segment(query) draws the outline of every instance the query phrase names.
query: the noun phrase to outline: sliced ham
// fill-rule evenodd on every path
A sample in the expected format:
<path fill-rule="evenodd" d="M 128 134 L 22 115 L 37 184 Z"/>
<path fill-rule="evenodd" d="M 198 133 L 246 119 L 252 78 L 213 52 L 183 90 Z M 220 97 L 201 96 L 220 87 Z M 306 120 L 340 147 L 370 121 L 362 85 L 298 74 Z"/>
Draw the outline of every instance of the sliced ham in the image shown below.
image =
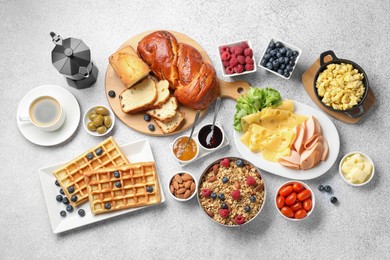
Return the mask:
<path fill-rule="evenodd" d="M 293 149 L 299 153 L 301 153 L 303 148 L 303 143 L 305 136 L 305 124 L 300 124 L 302 125 L 297 125 L 296 130 L 296 138 L 293 143 Z"/>
<path fill-rule="evenodd" d="M 288 161 L 280 160 L 279 163 L 284 166 L 292 169 L 299 170 L 300 168 L 300 166 L 289 162 Z"/>
<path fill-rule="evenodd" d="M 312 149 L 308 150 L 304 150 L 301 155 L 300 162 L 301 169 L 305 170 L 313 168 L 321 159 L 323 151 L 323 147 L 321 143 L 316 143 L 316 144 Z"/>
<path fill-rule="evenodd" d="M 329 152 L 329 147 L 327 142 L 325 138 L 322 138 L 323 152 L 321 160 L 324 161 L 327 159 Z"/>

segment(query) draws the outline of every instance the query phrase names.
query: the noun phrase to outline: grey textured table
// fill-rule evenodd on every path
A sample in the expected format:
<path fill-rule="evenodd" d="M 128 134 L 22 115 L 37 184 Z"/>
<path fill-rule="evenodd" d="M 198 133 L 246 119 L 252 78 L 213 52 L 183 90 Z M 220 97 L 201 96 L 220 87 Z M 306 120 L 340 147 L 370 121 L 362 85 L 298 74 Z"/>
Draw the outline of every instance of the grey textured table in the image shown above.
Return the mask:
<path fill-rule="evenodd" d="M 239 4 L 235 1 L 123 1 L 8 1 L 0 0 L 1 59 L 0 64 L 1 157 L 0 259 L 29 258 L 37 259 L 162 258 L 255 258 L 268 259 L 321 257 L 325 258 L 384 259 L 390 257 L 389 198 L 389 134 L 390 120 L 388 103 L 390 98 L 389 83 L 390 4 L 386 0 L 381 4 L 365 0 L 348 2 L 331 1 L 315 4 L 320 1 L 246 1 Z M 104 94 L 104 76 L 110 54 L 125 40 L 142 31 L 161 28 L 180 31 L 197 40 L 208 53 L 221 77 L 216 46 L 221 43 L 249 38 L 253 43 L 255 56 L 258 60 L 270 37 L 278 37 L 301 48 L 304 52 L 291 79 L 287 81 L 261 70 L 249 76 L 239 78 L 261 87 L 271 86 L 279 90 L 284 98 L 292 98 L 311 106 L 315 106 L 303 89 L 300 79 L 303 72 L 324 50 L 333 49 L 338 56 L 353 60 L 364 67 L 379 103 L 360 124 L 350 125 L 333 120 L 340 134 L 341 146 L 339 158 L 346 153 L 355 150 L 365 152 L 373 158 L 376 166 L 376 176 L 370 184 L 361 188 L 354 188 L 344 183 L 338 175 L 336 163 L 328 173 L 307 183 L 314 188 L 320 184 L 330 184 L 341 203 L 337 206 L 331 205 L 328 195 L 315 190 L 317 201 L 315 212 L 308 220 L 300 223 L 286 221 L 277 213 L 272 200 L 277 187 L 287 180 L 264 172 L 269 195 L 264 210 L 254 222 L 241 228 L 232 229 L 220 227 L 206 218 L 194 199 L 188 203 L 177 203 L 167 196 L 166 204 L 88 226 L 60 235 L 52 234 L 38 174 L 38 168 L 69 159 L 101 140 L 87 134 L 81 125 L 74 136 L 63 144 L 49 148 L 33 145 L 23 138 L 16 125 L 15 114 L 19 101 L 28 90 L 44 84 L 53 84 L 65 87 L 77 97 L 83 113 L 89 107 L 96 104 L 107 104 Z M 83 39 L 91 49 L 93 58 L 100 70 L 98 80 L 94 87 L 82 90 L 71 89 L 50 63 L 50 55 L 53 45 L 48 33 L 52 30 L 64 37 L 75 37 Z M 169 175 L 181 169 L 168 152 L 168 145 L 175 137 L 149 137 L 165 193 Z M 197 176 L 210 161 L 225 155 L 239 156 L 233 142 L 230 147 L 186 168 Z M 117 121 L 114 136 L 120 145 L 145 137 Z M 219 120 L 226 123 L 228 137 L 233 141 L 233 131 L 231 125 L 235 102 L 224 99 Z M 202 122 L 212 121 L 210 111 Z"/>

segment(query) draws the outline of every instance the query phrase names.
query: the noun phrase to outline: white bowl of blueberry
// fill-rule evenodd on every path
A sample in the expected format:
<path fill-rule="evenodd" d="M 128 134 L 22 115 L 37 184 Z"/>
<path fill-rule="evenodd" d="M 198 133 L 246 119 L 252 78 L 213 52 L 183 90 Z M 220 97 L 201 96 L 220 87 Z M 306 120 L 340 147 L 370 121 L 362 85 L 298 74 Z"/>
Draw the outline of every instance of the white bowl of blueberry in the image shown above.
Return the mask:
<path fill-rule="evenodd" d="M 288 79 L 290 78 L 295 68 L 300 56 L 301 56 L 302 50 L 294 46 L 275 38 L 271 38 L 270 42 L 268 46 L 263 53 L 262 57 L 259 64 L 260 67 L 283 78 Z"/>

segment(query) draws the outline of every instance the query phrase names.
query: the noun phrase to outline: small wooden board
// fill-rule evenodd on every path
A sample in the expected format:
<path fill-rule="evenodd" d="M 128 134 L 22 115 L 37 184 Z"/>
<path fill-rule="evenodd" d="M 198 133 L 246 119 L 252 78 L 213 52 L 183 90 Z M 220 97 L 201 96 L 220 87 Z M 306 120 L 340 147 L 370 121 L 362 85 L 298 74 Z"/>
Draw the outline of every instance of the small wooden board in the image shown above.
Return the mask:
<path fill-rule="evenodd" d="M 121 109 L 118 97 L 126 88 L 109 63 L 106 71 L 105 84 L 106 97 L 113 111 L 122 122 L 131 128 L 141 133 L 153 136 L 167 136 L 177 134 L 191 127 L 195 117 L 196 111 L 181 105 L 178 109 L 185 113 L 185 120 L 177 130 L 169 134 L 164 134 L 153 121 L 147 122 L 143 119 L 144 115 L 143 113 L 132 115 L 124 113 Z M 221 91 L 220 97 L 229 98 L 236 100 L 241 94 L 245 94 L 249 89 L 250 85 L 244 81 L 226 82 L 218 78 Z M 190 45 L 196 48 L 201 54 L 204 60 L 205 61 L 211 63 L 210 59 L 207 54 L 199 44 L 188 36 L 178 32 L 169 31 L 177 38 L 178 42 L 182 42 Z M 138 42 L 145 36 L 154 31 L 155 30 L 141 33 L 133 37 L 120 46 L 118 50 L 126 46 L 130 45 L 136 50 Z M 108 97 L 108 93 L 110 90 L 114 90 L 116 94 L 115 98 Z M 155 131 L 148 130 L 148 125 L 152 123 L 155 125 Z M 201 117 L 205 114 L 206 110 L 202 110 L 200 116 Z"/>
<path fill-rule="evenodd" d="M 306 91 L 315 104 L 324 112 L 330 116 L 336 119 L 346 123 L 354 124 L 360 121 L 369 110 L 371 108 L 376 104 L 376 99 L 373 92 L 371 87 L 370 87 L 366 98 L 363 105 L 365 111 L 363 115 L 357 118 L 353 118 L 344 113 L 340 112 L 333 111 L 324 107 L 319 100 L 318 100 L 314 91 L 314 78 L 317 72 L 320 67 L 320 59 L 318 59 L 302 74 L 302 82 Z M 330 56 L 325 56 L 325 62 L 332 61 Z"/>

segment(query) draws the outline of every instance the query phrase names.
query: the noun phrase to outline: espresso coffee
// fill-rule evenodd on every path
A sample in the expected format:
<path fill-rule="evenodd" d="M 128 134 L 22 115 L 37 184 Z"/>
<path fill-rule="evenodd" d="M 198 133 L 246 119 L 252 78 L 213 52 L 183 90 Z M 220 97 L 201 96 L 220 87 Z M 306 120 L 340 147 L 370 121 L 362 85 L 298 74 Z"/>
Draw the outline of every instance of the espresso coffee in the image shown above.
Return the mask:
<path fill-rule="evenodd" d="M 59 119 L 61 115 L 61 109 L 60 105 L 57 100 L 49 96 L 42 96 L 31 103 L 29 112 L 31 120 L 37 125 L 42 126 L 49 126 L 57 122 Z"/>

